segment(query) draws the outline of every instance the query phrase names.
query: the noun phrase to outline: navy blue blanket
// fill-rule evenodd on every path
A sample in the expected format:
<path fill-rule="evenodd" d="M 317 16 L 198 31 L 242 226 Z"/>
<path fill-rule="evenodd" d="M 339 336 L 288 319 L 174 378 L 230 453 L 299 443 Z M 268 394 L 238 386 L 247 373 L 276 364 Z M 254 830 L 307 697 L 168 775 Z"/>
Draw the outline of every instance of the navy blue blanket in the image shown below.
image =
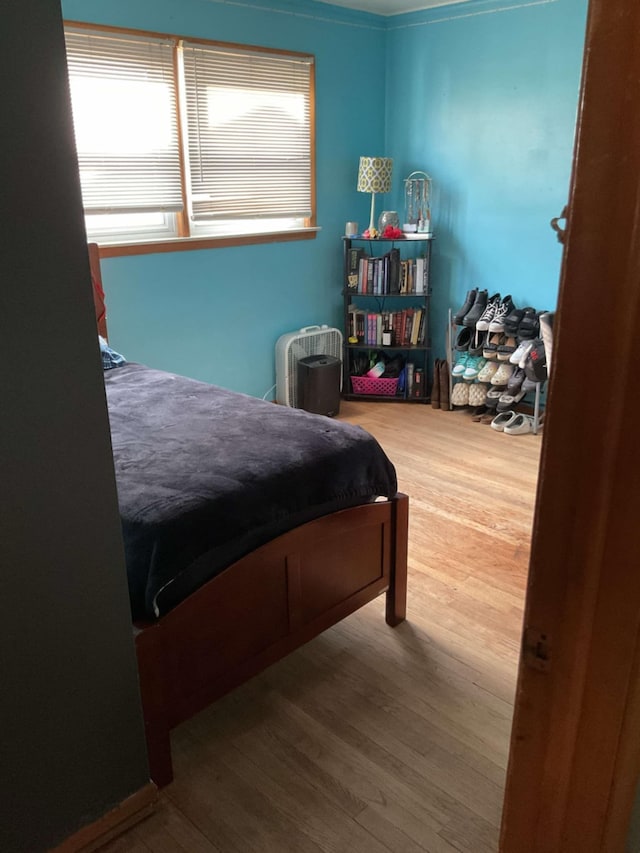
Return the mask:
<path fill-rule="evenodd" d="M 394 468 L 374 438 L 360 428 L 135 364 L 129 364 L 105 373 L 115 467 L 133 618 L 155 618 L 168 610 L 232 562 L 280 534 L 321 515 L 369 501 L 378 496 L 393 497 L 397 488 Z"/>

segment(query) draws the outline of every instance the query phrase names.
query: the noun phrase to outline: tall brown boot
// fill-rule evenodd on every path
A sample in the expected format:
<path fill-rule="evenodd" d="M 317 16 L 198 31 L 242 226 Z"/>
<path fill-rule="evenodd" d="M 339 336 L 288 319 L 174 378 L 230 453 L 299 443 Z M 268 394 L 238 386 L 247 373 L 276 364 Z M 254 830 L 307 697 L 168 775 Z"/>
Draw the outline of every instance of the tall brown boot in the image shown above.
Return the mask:
<path fill-rule="evenodd" d="M 435 359 L 433 371 L 433 381 L 431 391 L 431 404 L 434 409 L 440 408 L 440 359 Z"/>
<path fill-rule="evenodd" d="M 441 359 L 439 365 L 440 404 L 440 408 L 446 410 L 450 410 L 449 387 L 449 368 L 446 359 Z"/>

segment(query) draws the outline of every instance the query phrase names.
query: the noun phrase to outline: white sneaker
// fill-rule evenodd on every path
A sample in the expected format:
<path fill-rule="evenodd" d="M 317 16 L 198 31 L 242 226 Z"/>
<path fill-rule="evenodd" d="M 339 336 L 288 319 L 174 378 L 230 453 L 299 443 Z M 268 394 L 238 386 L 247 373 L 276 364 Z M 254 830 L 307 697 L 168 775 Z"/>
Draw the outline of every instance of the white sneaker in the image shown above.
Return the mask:
<path fill-rule="evenodd" d="M 496 294 L 490 298 L 484 311 L 478 320 L 475 327 L 477 331 L 487 331 L 495 316 L 496 312 L 500 306 L 500 294 Z"/>
<path fill-rule="evenodd" d="M 521 342 L 515 351 L 508 359 L 511 364 L 518 365 L 522 359 L 526 357 L 532 346 L 533 341 L 525 341 L 527 340 Z"/>
<path fill-rule="evenodd" d="M 544 312 L 539 316 L 540 330 L 545 350 L 547 370 L 547 374 L 550 375 L 551 369 L 552 350 L 553 344 L 553 327 L 555 312 Z"/>
<path fill-rule="evenodd" d="M 529 355 L 536 341 L 532 340 L 528 342 L 518 363 L 518 367 L 524 368 L 526 364 Z"/>
<path fill-rule="evenodd" d="M 518 435 L 531 433 L 533 430 L 533 420 L 530 416 L 523 414 L 517 414 L 516 417 L 504 426 L 504 433 L 511 435 Z"/>
<path fill-rule="evenodd" d="M 495 311 L 492 319 L 489 325 L 489 332 L 494 333 L 503 333 L 505 330 L 504 319 L 509 313 L 515 309 L 515 306 L 510 295 L 508 295 L 500 302 Z"/>

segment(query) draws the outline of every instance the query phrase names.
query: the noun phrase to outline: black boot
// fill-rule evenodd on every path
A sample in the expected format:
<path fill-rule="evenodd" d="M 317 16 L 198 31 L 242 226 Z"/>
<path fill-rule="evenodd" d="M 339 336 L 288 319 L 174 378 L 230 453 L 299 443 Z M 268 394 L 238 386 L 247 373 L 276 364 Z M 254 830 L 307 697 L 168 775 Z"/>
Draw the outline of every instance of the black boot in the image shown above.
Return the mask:
<path fill-rule="evenodd" d="M 440 373 L 439 369 L 440 363 L 440 359 L 435 359 L 433 371 L 433 381 L 431 391 L 431 402 L 432 408 L 436 409 L 440 408 Z"/>
<path fill-rule="evenodd" d="M 477 293 L 477 288 L 473 289 L 468 291 L 464 303 L 461 308 L 457 311 L 453 317 L 454 324 L 462 326 L 464 317 L 472 309 Z"/>
<path fill-rule="evenodd" d="M 463 326 L 474 328 L 484 311 L 487 305 L 488 299 L 488 290 L 482 290 L 477 293 L 473 306 L 469 312 L 463 317 Z"/>
<path fill-rule="evenodd" d="M 440 408 L 446 410 L 450 410 L 449 385 L 449 369 L 446 359 L 441 359 L 438 368 L 440 388 Z"/>

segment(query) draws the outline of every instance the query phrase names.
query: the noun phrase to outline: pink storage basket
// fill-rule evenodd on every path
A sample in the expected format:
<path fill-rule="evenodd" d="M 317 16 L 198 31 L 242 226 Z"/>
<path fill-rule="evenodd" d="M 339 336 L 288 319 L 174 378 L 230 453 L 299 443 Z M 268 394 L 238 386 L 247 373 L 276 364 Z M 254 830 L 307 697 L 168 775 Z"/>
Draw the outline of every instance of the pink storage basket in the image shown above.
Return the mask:
<path fill-rule="evenodd" d="M 367 395 L 395 396 L 398 382 L 398 378 L 372 378 L 365 376 L 351 376 L 352 387 L 354 394 Z"/>

